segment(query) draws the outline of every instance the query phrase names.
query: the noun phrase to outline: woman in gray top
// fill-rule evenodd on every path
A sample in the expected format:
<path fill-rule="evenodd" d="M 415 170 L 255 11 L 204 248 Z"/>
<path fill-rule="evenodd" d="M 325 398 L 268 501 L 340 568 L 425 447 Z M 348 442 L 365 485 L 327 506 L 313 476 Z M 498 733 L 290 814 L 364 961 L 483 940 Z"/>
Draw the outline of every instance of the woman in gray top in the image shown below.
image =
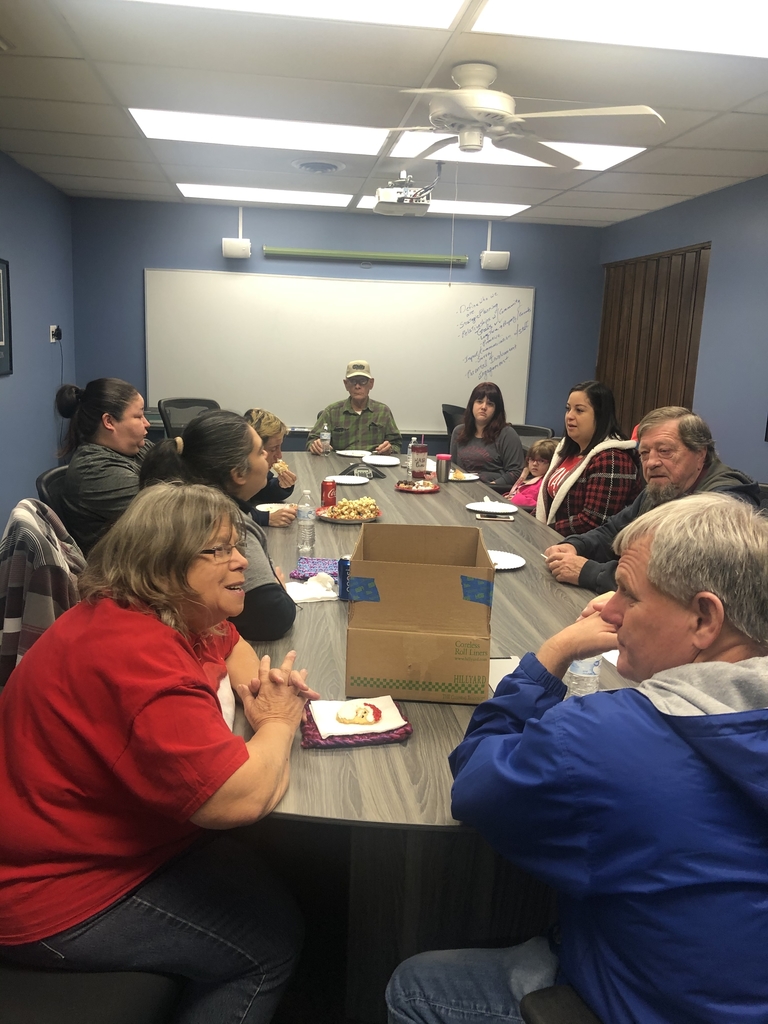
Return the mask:
<path fill-rule="evenodd" d="M 68 384 L 59 388 L 56 395 L 56 408 L 61 416 L 70 420 L 69 430 L 59 454 L 62 459 L 72 455 L 64 481 L 61 504 L 65 525 L 85 553 L 125 510 L 139 489 L 139 473 L 143 459 L 153 445 L 145 439 L 149 425 L 144 415 L 144 400 L 133 385 L 116 378 L 99 378 L 88 383 L 84 389 Z"/>
<path fill-rule="evenodd" d="M 243 611 L 232 620 L 241 636 L 250 641 L 279 639 L 292 627 L 296 613 L 296 605 L 285 590 L 279 568 L 273 568 L 266 550 L 266 535 L 251 515 L 252 507 L 247 501 L 266 486 L 268 470 L 267 456 L 261 438 L 242 416 L 225 410 L 211 410 L 196 417 L 185 427 L 182 436 L 156 444 L 142 466 L 140 478 L 141 487 L 162 481 L 177 481 L 204 484 L 218 488 L 234 499 L 244 514 L 247 566 L 245 570 L 245 602 Z"/>
<path fill-rule="evenodd" d="M 508 491 L 522 473 L 525 462 L 524 453 L 520 439 L 513 427 L 506 422 L 503 398 L 499 388 L 490 381 L 477 385 L 471 393 L 464 416 L 464 422 L 454 429 L 451 439 L 451 458 L 462 470 L 477 473 L 482 481 L 500 492 Z"/>

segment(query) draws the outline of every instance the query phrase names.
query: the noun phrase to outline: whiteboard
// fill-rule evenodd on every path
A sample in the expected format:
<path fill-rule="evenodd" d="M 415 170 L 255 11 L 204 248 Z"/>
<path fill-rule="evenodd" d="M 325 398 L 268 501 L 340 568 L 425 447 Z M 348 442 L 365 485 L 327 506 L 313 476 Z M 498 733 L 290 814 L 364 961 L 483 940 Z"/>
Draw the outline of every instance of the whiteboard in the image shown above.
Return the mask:
<path fill-rule="evenodd" d="M 402 432 L 445 432 L 441 404 L 465 405 L 475 384 L 491 379 L 502 389 L 508 421 L 524 423 L 535 289 L 473 284 L 363 280 L 200 271 L 146 269 L 145 280 L 148 405 L 170 397 L 206 397 L 240 413 L 253 406 L 267 408 L 297 430 L 313 426 L 319 409 L 346 396 L 342 381 L 348 360 L 368 359 L 375 382 L 372 397 L 389 405 Z"/>

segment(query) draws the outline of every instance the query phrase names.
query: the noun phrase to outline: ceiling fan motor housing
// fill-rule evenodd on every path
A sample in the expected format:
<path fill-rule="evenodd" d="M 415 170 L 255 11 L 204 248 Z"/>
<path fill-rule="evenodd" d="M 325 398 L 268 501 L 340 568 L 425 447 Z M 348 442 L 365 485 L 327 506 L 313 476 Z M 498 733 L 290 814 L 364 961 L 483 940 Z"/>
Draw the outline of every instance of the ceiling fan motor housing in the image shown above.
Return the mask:
<path fill-rule="evenodd" d="M 464 151 L 478 151 L 482 146 L 482 138 L 489 129 L 504 127 L 516 121 L 514 99 L 506 94 L 492 90 L 482 89 L 464 89 L 435 96 L 431 99 L 429 121 L 438 130 L 466 136 L 466 144 L 460 137 L 460 148 Z"/>

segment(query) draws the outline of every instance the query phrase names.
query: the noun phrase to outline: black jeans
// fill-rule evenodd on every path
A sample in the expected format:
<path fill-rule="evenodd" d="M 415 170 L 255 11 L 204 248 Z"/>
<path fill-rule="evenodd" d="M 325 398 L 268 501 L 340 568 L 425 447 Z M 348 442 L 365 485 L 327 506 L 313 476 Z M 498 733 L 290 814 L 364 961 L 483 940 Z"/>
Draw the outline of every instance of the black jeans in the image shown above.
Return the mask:
<path fill-rule="evenodd" d="M 76 926 L 39 942 L 0 948 L 2 958 L 26 966 L 86 971 L 133 970 L 172 974 L 188 980 L 173 1024 L 266 1024 L 272 1016 L 300 951 L 303 932 L 301 919 L 291 897 L 248 848 L 224 834 L 185 853 L 112 906 Z"/>

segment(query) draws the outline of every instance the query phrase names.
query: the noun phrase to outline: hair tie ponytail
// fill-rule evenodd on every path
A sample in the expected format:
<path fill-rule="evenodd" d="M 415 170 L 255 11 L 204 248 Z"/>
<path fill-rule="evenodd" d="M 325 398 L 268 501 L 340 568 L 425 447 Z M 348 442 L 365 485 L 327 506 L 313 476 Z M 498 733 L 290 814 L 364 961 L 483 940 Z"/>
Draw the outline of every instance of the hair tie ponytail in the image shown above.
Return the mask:
<path fill-rule="evenodd" d="M 85 397 L 85 390 L 75 386 L 74 389 L 74 398 L 77 403 L 80 404 L 84 401 Z"/>
<path fill-rule="evenodd" d="M 183 453 L 184 446 L 184 442 L 182 436 L 177 436 L 173 439 L 176 446 L 177 453 L 180 455 Z"/>

